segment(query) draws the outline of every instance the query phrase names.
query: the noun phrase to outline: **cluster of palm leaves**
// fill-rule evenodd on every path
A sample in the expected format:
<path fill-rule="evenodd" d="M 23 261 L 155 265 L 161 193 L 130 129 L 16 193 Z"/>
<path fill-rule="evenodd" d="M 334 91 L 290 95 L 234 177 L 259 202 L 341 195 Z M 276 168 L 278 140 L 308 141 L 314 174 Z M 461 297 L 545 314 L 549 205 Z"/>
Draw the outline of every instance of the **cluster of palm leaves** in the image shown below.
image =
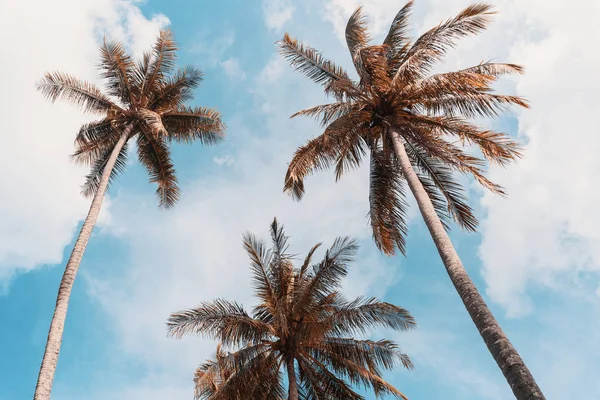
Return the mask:
<path fill-rule="evenodd" d="M 490 85 L 502 74 L 522 72 L 522 68 L 512 64 L 484 63 L 458 71 L 429 75 L 430 70 L 454 44 L 456 39 L 483 30 L 491 15 L 490 6 L 481 4 L 468 7 L 457 16 L 430 30 L 412 44 L 407 35 L 411 2 L 399 10 L 382 45 L 370 45 L 364 16 L 360 7 L 350 17 L 346 30 L 346 40 L 360 81 L 353 81 L 344 70 L 322 56 L 315 50 L 302 45 L 287 35 L 279 43 L 282 55 L 297 69 L 325 88 L 326 93 L 333 96 L 335 102 L 303 109 L 292 116 L 315 116 L 325 128 L 323 133 L 298 149 L 288 168 L 284 188 L 299 200 L 304 193 L 304 178 L 312 172 L 334 166 L 337 180 L 349 169 L 358 167 L 365 156 L 370 156 L 371 171 L 370 214 L 375 243 L 385 254 L 394 254 L 397 248 L 404 254 L 406 226 L 405 180 L 394 148 L 392 131 L 400 136 L 410 160 L 440 219 L 447 228 L 452 219 L 468 230 L 476 229 L 477 221 L 465 198 L 465 192 L 454 173 L 468 173 L 485 187 L 497 193 L 503 193 L 502 188 L 486 179 L 482 170 L 485 160 L 503 165 L 519 156 L 519 147 L 508 135 L 487 130 L 470 123 L 468 119 L 478 116 L 495 116 L 509 104 L 527 105 L 520 97 L 494 94 Z M 458 144 L 478 146 L 486 160 L 467 153 Z"/>
<path fill-rule="evenodd" d="M 138 158 L 150 175 L 150 182 L 157 184 L 157 194 L 161 207 L 172 207 L 180 196 L 174 168 L 168 147 L 171 142 L 189 143 L 199 141 L 204 144 L 215 144 L 223 139 L 224 126 L 218 113 L 214 110 L 202 107 L 188 107 L 185 103 L 192 99 L 192 91 L 200 84 L 203 75 L 201 71 L 192 66 L 174 72 L 177 48 L 170 31 L 162 31 L 151 53 L 146 53 L 138 63 L 127 54 L 123 45 L 105 40 L 101 49 L 100 70 L 106 86 L 104 92 L 93 85 L 62 73 L 48 73 L 38 84 L 39 89 L 50 101 L 68 100 L 86 111 L 105 115 L 101 120 L 83 125 L 75 140 L 76 150 L 73 157 L 76 162 L 90 166 L 90 171 L 83 186 L 83 193 L 89 196 L 95 194 L 99 186 L 102 174 L 111 155 L 119 143 L 119 139 L 124 136 L 125 140 L 118 149 L 117 158 L 110 175 L 111 180 L 124 170 L 127 160 L 129 139 L 135 138 Z"/>
<path fill-rule="evenodd" d="M 414 319 L 405 309 L 371 298 L 359 298 L 347 301 L 339 290 L 342 278 L 346 276 L 349 263 L 353 261 L 357 246 L 356 242 L 346 237 L 336 239 L 321 261 L 313 264 L 312 257 L 320 244 L 312 248 L 299 267 L 294 267 L 283 228 L 275 219 L 271 226 L 272 249 L 267 249 L 264 243 L 251 234 L 244 235 L 244 247 L 251 260 L 252 278 L 258 303 L 250 316 L 240 304 L 220 299 L 194 309 L 173 313 L 168 322 L 169 334 L 178 337 L 192 333 L 205 334 L 227 346 L 240 349 L 227 354 L 218 349 L 215 359 L 201 366 L 196 374 L 196 397 L 203 399 L 285 399 L 281 373 L 282 368 L 287 372 L 290 391 L 289 399 L 364 399 L 348 383 L 363 385 L 372 389 L 377 396 L 388 394 L 407 399 L 402 393 L 383 380 L 380 372 L 400 364 L 407 368 L 413 367 L 410 359 L 398 349 L 394 342 L 387 340 L 376 341 L 354 339 L 353 334 L 366 334 L 370 328 L 377 327 L 405 330 L 414 326 Z"/>
<path fill-rule="evenodd" d="M 405 253 L 407 228 L 407 189 L 413 194 L 450 278 L 475 325 L 518 400 L 545 399 L 530 372 L 502 330 L 467 273 L 446 232 L 453 221 L 466 230 L 474 231 L 478 223 L 458 177 L 464 173 L 494 193 L 504 194 L 504 189 L 484 176 L 487 164 L 505 165 L 520 157 L 520 147 L 506 134 L 479 127 L 471 121 L 477 117 L 496 117 L 512 105 L 527 107 L 525 99 L 494 93 L 492 85 L 501 75 L 523 73 L 519 65 L 485 62 L 462 70 L 433 74 L 433 69 L 460 38 L 485 30 L 493 14 L 489 5 L 476 3 L 412 41 L 408 36 L 410 13 L 413 5 L 411 0 L 397 13 L 382 44 L 372 44 L 361 7 L 352 14 L 345 29 L 346 40 L 358 80 L 316 51 L 286 34 L 278 44 L 281 54 L 296 69 L 321 86 L 333 102 L 301 110 L 292 116 L 316 116 L 325 131 L 296 150 L 285 175 L 284 190 L 300 201 L 305 191 L 304 180 L 310 173 L 334 167 L 336 179 L 368 158 L 370 165 L 369 214 L 374 243 L 385 254 Z M 205 334 L 221 342 L 213 359 L 202 364 L 195 373 L 196 399 L 362 399 L 356 388 L 362 386 L 378 396 L 388 395 L 407 398 L 382 378 L 382 372 L 399 364 L 411 369 L 411 361 L 390 341 L 357 340 L 352 336 L 378 326 L 402 331 L 415 325 L 407 310 L 373 299 L 345 300 L 338 288 L 357 247 L 353 240 L 339 237 L 318 263 L 310 264 L 318 245 L 311 249 L 300 267 L 294 266 L 282 228 L 275 220 L 270 229 L 274 248 L 267 250 L 264 243 L 247 233 L 243 243 L 250 257 L 255 291 L 259 303 L 250 315 L 237 303 L 219 300 L 170 316 L 168 333 L 177 337 L 191 333 Z M 186 106 L 203 76 L 194 66 L 175 71 L 176 46 L 169 31 L 163 31 L 151 51 L 135 62 L 121 44 L 105 41 L 101 49 L 100 69 L 106 91 L 63 73 L 47 73 L 37 87 L 50 101 L 67 100 L 86 111 L 102 115 L 100 120 L 83 125 L 75 141 L 74 160 L 90 167 L 82 193 L 94 198 L 63 275 L 36 388 L 35 400 L 49 400 L 60 348 L 70 294 L 81 259 L 93 229 L 108 185 L 125 168 L 130 140 L 135 138 L 138 159 L 156 185 L 160 207 L 173 207 L 180 195 L 169 147 L 172 142 L 214 144 L 223 138 L 225 127 L 217 110 Z M 467 147 L 477 148 L 479 155 L 468 154 Z"/>

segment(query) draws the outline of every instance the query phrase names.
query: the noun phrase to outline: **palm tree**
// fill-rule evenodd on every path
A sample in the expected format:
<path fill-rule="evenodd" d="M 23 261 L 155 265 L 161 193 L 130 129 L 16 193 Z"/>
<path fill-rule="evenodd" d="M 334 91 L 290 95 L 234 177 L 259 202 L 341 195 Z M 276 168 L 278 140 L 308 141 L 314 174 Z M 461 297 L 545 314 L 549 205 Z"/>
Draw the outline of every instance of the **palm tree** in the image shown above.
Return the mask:
<path fill-rule="evenodd" d="M 311 259 L 320 244 L 314 245 L 299 268 L 294 267 L 283 229 L 275 219 L 271 226 L 272 249 L 267 250 L 264 243 L 251 234 L 244 235 L 244 246 L 250 257 L 255 294 L 259 301 L 251 316 L 237 303 L 219 299 L 213 302 L 201 304 L 198 308 L 177 312 L 171 315 L 168 321 L 168 334 L 178 338 L 192 333 L 209 335 L 227 346 L 240 349 L 220 359 L 222 371 L 233 371 L 218 388 L 211 399 L 236 399 L 239 393 L 248 393 L 247 384 L 267 399 L 282 397 L 281 369 L 287 372 L 288 399 L 293 400 L 313 398 L 340 399 L 364 399 L 347 383 L 362 385 L 373 390 L 376 396 L 390 394 L 398 398 L 407 399 L 404 395 L 381 378 L 381 369 L 390 369 L 400 362 L 405 368 L 413 368 L 408 356 L 402 353 L 394 342 L 387 340 L 360 340 L 348 337 L 355 333 L 366 333 L 369 328 L 379 326 L 403 331 L 415 327 L 414 318 L 404 309 L 375 299 L 360 297 L 352 301 L 346 300 L 338 290 L 357 249 L 356 241 L 345 237 L 336 239 L 319 263 L 311 264 Z M 216 367 L 213 363 L 200 369 L 204 371 Z"/>
<path fill-rule="evenodd" d="M 358 167 L 364 157 L 370 154 L 370 220 L 375 244 L 386 254 L 405 253 L 406 218 L 405 181 L 413 194 L 452 282 L 489 350 L 502 371 L 517 399 L 544 399 L 543 394 L 523 361 L 502 330 L 466 272 L 446 232 L 452 219 L 469 231 L 476 230 L 477 220 L 467 202 L 464 190 L 456 174 L 467 174 L 492 192 L 503 194 L 503 188 L 485 178 L 484 168 L 487 162 L 504 165 L 520 157 L 519 147 L 508 135 L 481 128 L 469 121 L 476 117 L 494 117 L 512 104 L 527 108 L 527 103 L 520 97 L 494 94 L 491 85 L 500 75 L 523 72 L 518 65 L 486 62 L 459 71 L 431 74 L 433 67 L 455 43 L 456 39 L 479 32 L 487 26 L 493 13 L 489 4 L 475 4 L 430 30 L 412 43 L 407 36 L 409 15 L 412 5 L 410 1 L 397 14 L 382 45 L 371 45 L 364 17 L 359 7 L 350 17 L 345 32 L 348 47 L 360 81 L 352 80 L 346 72 L 312 48 L 302 45 L 286 34 L 279 44 L 281 53 L 294 68 L 324 87 L 326 94 L 333 96 L 335 102 L 306 109 L 292 115 L 317 117 L 325 128 L 324 133 L 297 149 L 287 171 L 284 187 L 298 201 L 304 193 L 304 178 L 315 171 L 334 166 L 337 180 L 349 169 Z M 483 158 L 465 153 L 464 144 L 480 149 Z"/>
<path fill-rule="evenodd" d="M 166 208 L 173 206 L 179 198 L 177 180 L 169 149 L 170 142 L 188 143 L 197 140 L 204 144 L 215 144 L 222 140 L 225 126 L 216 110 L 200 107 L 188 107 L 184 104 L 192 98 L 192 90 L 198 86 L 202 79 L 202 71 L 190 66 L 173 73 L 177 48 L 170 31 L 162 31 L 151 52 L 145 54 L 137 63 L 127 54 L 123 45 L 105 40 L 102 46 L 99 69 L 106 83 L 104 92 L 92 84 L 59 72 L 47 73 L 37 84 L 37 88 L 51 101 L 66 100 L 88 112 L 104 115 L 102 119 L 82 126 L 75 140 L 74 160 L 90 167 L 82 192 L 89 197 L 93 197 L 90 208 L 68 261 L 62 278 L 34 396 L 36 400 L 49 400 L 62 339 L 69 298 L 79 265 L 98 216 L 105 193 L 110 182 L 126 167 L 129 141 L 135 138 L 139 160 L 149 173 L 151 182 L 158 185 L 156 192 L 161 207 Z"/>

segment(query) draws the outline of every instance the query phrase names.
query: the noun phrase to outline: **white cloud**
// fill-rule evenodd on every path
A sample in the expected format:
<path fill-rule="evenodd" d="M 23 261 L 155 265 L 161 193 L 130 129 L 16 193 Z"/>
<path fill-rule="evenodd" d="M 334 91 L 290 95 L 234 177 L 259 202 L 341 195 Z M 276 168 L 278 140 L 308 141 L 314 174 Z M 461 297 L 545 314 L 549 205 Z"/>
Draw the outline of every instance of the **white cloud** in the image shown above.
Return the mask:
<path fill-rule="evenodd" d="M 481 361 L 472 355 L 473 346 L 466 343 L 464 339 L 456 335 L 454 329 L 449 329 L 453 321 L 445 321 L 450 323 L 443 326 L 427 327 L 421 326 L 413 331 L 396 334 L 395 340 L 411 358 L 417 370 L 425 373 L 424 378 L 436 379 L 440 393 L 446 387 L 448 397 L 460 395 L 460 398 L 487 400 L 498 400 L 507 399 L 512 395 L 509 388 L 505 383 L 498 379 L 500 372 L 491 377 L 486 370 L 481 368 Z M 478 346 L 478 351 L 485 346 Z M 402 387 L 398 385 L 401 391 Z M 410 394 L 406 395 L 411 398 Z"/>
<path fill-rule="evenodd" d="M 241 67 L 238 59 L 233 57 L 229 57 L 229 58 L 222 62 L 221 61 L 221 66 L 222 66 L 227 76 L 233 81 L 243 81 L 246 77 L 246 73 Z"/>
<path fill-rule="evenodd" d="M 292 4 L 291 0 L 262 0 L 263 16 L 268 29 L 276 31 L 280 31 L 286 22 L 287 22 L 292 18 L 295 8 Z"/>
<path fill-rule="evenodd" d="M 224 165 L 229 167 L 234 165 L 235 163 L 235 158 L 229 155 L 221 155 L 213 157 L 213 160 L 217 165 L 222 166 Z"/>
<path fill-rule="evenodd" d="M 600 89 L 600 81 L 593 78 L 600 59 L 600 54 L 589 46 L 589 37 L 598 36 L 594 21 L 600 19 L 600 7 L 581 0 L 567 4 L 531 2 L 506 2 L 501 10 L 511 8 L 527 22 L 522 30 L 504 20 L 511 60 L 525 64 L 527 73 L 518 81 L 517 92 L 531 100 L 532 109 L 519 114 L 519 129 L 522 139 L 527 143 L 524 160 L 508 170 L 493 170 L 492 177 L 506 185 L 510 195 L 506 201 L 486 194 L 482 201 L 489 214 L 483 225 L 483 240 L 480 251 L 484 264 L 484 276 L 489 287 L 488 292 L 491 297 L 505 306 L 511 315 L 523 315 L 532 310 L 533 306 L 527 294 L 527 287 L 548 286 L 564 293 L 578 287 L 577 275 L 588 273 L 587 279 L 597 282 L 579 292 L 584 296 L 591 296 L 597 284 L 600 271 L 600 234 L 595 223 L 600 220 L 600 190 L 595 184 L 600 162 L 593 149 L 600 148 L 600 123 L 597 118 L 596 94 Z M 576 18 L 569 17 L 578 4 L 584 11 Z"/>
<path fill-rule="evenodd" d="M 91 81 L 96 80 L 95 63 L 97 59 L 99 39 L 105 31 L 118 39 L 126 40 L 136 52 L 151 43 L 159 28 L 169 21 L 163 16 L 156 16 L 151 21 L 142 16 L 138 8 L 129 1 L 106 0 L 98 1 L 63 0 L 50 2 L 2 2 L 0 6 L 0 33 L 3 37 L 19 39 L 4 41 L 5 54 L 10 54 L 11 62 L 0 65 L 0 74 L 3 78 L 3 96 L 0 102 L 0 117 L 3 121 L 2 138 L 4 152 L 0 160 L 0 184 L 3 194 L 0 201 L 0 285 L 6 286 L 11 276 L 18 270 L 27 271 L 41 264 L 56 264 L 62 261 L 63 249 L 70 241 L 78 222 L 85 216 L 89 202 L 78 193 L 85 171 L 69 163 L 69 155 L 73 149 L 73 139 L 81 123 L 92 118 L 65 104 L 50 105 L 35 89 L 34 84 L 46 70 L 60 70 Z"/>
<path fill-rule="evenodd" d="M 189 50 L 190 52 L 200 54 L 204 56 L 203 63 L 207 64 L 209 67 L 214 68 L 220 65 L 226 54 L 231 48 L 235 42 L 235 35 L 234 31 L 229 30 L 215 38 L 211 37 L 211 32 L 204 30 L 198 33 L 194 45 Z"/>

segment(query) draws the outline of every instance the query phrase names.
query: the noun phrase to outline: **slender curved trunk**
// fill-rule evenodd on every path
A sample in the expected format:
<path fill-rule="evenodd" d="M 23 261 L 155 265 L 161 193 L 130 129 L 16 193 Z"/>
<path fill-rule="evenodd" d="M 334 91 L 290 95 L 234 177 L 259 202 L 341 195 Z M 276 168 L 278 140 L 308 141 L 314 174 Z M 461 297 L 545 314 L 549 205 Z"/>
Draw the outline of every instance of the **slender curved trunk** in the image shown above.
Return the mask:
<path fill-rule="evenodd" d="M 84 222 L 69 259 L 62 277 L 58 292 L 56 304 L 49 331 L 44 354 L 37 381 L 34 400 L 49 400 L 63 336 L 64 325 L 66 317 L 69 299 L 76 275 L 84 252 L 98 217 L 112 170 L 119 154 L 127 140 L 133 126 L 129 124 L 124 130 L 106 164 L 96 193 L 93 198 L 88 214 Z"/>
<path fill-rule="evenodd" d="M 518 353 L 504 333 L 464 268 L 460 259 L 435 211 L 432 203 L 412 167 L 402 140 L 397 132 L 391 131 L 396 155 L 400 163 L 402 172 L 418 204 L 419 208 L 448 273 L 467 310 L 494 359 L 502 371 L 517 400 L 541 400 L 545 398 L 530 372 Z"/>
<path fill-rule="evenodd" d="M 288 400 L 299 400 L 299 396 L 294 365 L 294 358 L 289 358 L 286 360 L 287 366 L 287 371 L 289 387 L 288 396 Z"/>

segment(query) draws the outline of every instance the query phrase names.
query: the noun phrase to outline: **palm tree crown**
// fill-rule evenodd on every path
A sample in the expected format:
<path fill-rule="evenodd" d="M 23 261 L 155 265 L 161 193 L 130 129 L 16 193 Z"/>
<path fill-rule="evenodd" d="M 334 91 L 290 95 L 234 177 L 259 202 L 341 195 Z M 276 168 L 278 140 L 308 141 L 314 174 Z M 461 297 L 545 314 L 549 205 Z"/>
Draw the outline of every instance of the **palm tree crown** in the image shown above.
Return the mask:
<path fill-rule="evenodd" d="M 161 32 L 151 52 L 144 54 L 141 60 L 136 62 L 128 55 L 123 45 L 105 40 L 101 48 L 100 70 L 105 83 L 105 93 L 92 84 L 59 72 L 47 73 L 36 86 L 50 101 L 67 100 L 87 111 L 103 115 L 103 119 L 82 125 L 75 141 L 76 150 L 72 157 L 77 161 L 91 167 L 82 191 L 87 196 L 93 196 L 97 189 L 105 166 L 122 133 L 129 126 L 128 139 L 136 137 L 138 159 L 150 174 L 150 182 L 157 184 L 157 196 L 162 207 L 171 207 L 179 199 L 179 189 L 168 145 L 171 141 L 188 143 L 197 140 L 204 144 L 213 144 L 223 140 L 224 126 L 217 110 L 201 107 L 189 107 L 184 104 L 192 98 L 192 90 L 198 86 L 202 79 L 202 71 L 192 66 L 174 72 L 177 47 L 173 39 L 169 30 Z M 125 168 L 128 151 L 126 142 L 119 154 L 111 175 L 111 181 Z"/>
<path fill-rule="evenodd" d="M 356 333 L 366 333 L 369 328 L 378 326 L 404 331 L 415 326 L 414 318 L 405 309 L 371 298 L 358 298 L 352 301 L 346 300 L 339 291 L 342 278 L 346 277 L 348 264 L 352 262 L 357 248 L 356 242 L 348 238 L 337 238 L 319 263 L 312 264 L 311 259 L 320 244 L 312 248 L 299 268 L 294 267 L 283 229 L 275 220 L 271 226 L 272 249 L 267 250 L 264 243 L 251 234 L 244 235 L 244 246 L 250 257 L 255 294 L 259 301 L 251 316 L 239 304 L 220 299 L 210 303 L 204 303 L 197 308 L 172 314 L 168 322 L 168 334 L 177 337 L 192 333 L 205 334 L 239 350 L 229 354 L 220 353 L 215 359 L 203 365 L 196 374 L 197 398 L 226 399 L 247 398 L 248 390 L 254 390 L 255 398 L 275 399 L 284 397 L 281 370 L 287 370 L 289 385 L 298 389 L 295 396 L 290 389 L 290 398 L 363 399 L 349 384 L 358 384 L 372 389 L 377 396 L 389 394 L 405 399 L 404 395 L 381 378 L 381 371 L 392 368 L 399 363 L 408 369 L 413 367 L 408 356 L 402 353 L 394 342 L 387 340 L 360 340 L 350 337 Z M 246 397 L 235 397 L 244 392 Z"/>
<path fill-rule="evenodd" d="M 334 96 L 335 102 L 302 110 L 292 116 L 306 115 L 318 117 L 325 128 L 324 132 L 297 150 L 288 168 L 284 188 L 299 200 L 304 193 L 304 178 L 314 171 L 335 166 L 336 180 L 348 169 L 359 166 L 364 156 L 370 154 L 370 217 L 374 239 L 378 247 L 387 254 L 405 251 L 406 218 L 405 181 L 393 147 L 391 129 L 400 135 L 414 169 L 433 203 L 437 213 L 447 229 L 452 219 L 468 230 L 475 230 L 477 222 L 455 173 L 469 174 L 487 189 L 503 195 L 503 189 L 486 178 L 483 169 L 487 161 L 503 165 L 520 156 L 518 145 L 507 135 L 481 128 L 467 120 L 477 117 L 493 117 L 512 103 L 527 108 L 527 104 L 521 97 L 493 94 L 490 85 L 502 74 L 523 72 L 521 66 L 487 62 L 454 72 L 430 74 L 435 63 L 442 60 L 447 50 L 453 47 L 457 38 L 476 33 L 485 28 L 493 12 L 488 4 L 471 5 L 453 18 L 428 31 L 412 44 L 407 35 L 412 0 L 399 11 L 381 45 L 370 45 L 365 19 L 360 7 L 351 15 L 346 28 L 346 41 L 360 81 L 353 81 L 343 69 L 322 57 L 316 50 L 300 44 L 286 34 L 279 44 L 281 53 L 295 68 L 323 86 L 327 94 Z M 462 146 L 466 144 L 478 147 L 484 158 L 468 154 Z"/>

